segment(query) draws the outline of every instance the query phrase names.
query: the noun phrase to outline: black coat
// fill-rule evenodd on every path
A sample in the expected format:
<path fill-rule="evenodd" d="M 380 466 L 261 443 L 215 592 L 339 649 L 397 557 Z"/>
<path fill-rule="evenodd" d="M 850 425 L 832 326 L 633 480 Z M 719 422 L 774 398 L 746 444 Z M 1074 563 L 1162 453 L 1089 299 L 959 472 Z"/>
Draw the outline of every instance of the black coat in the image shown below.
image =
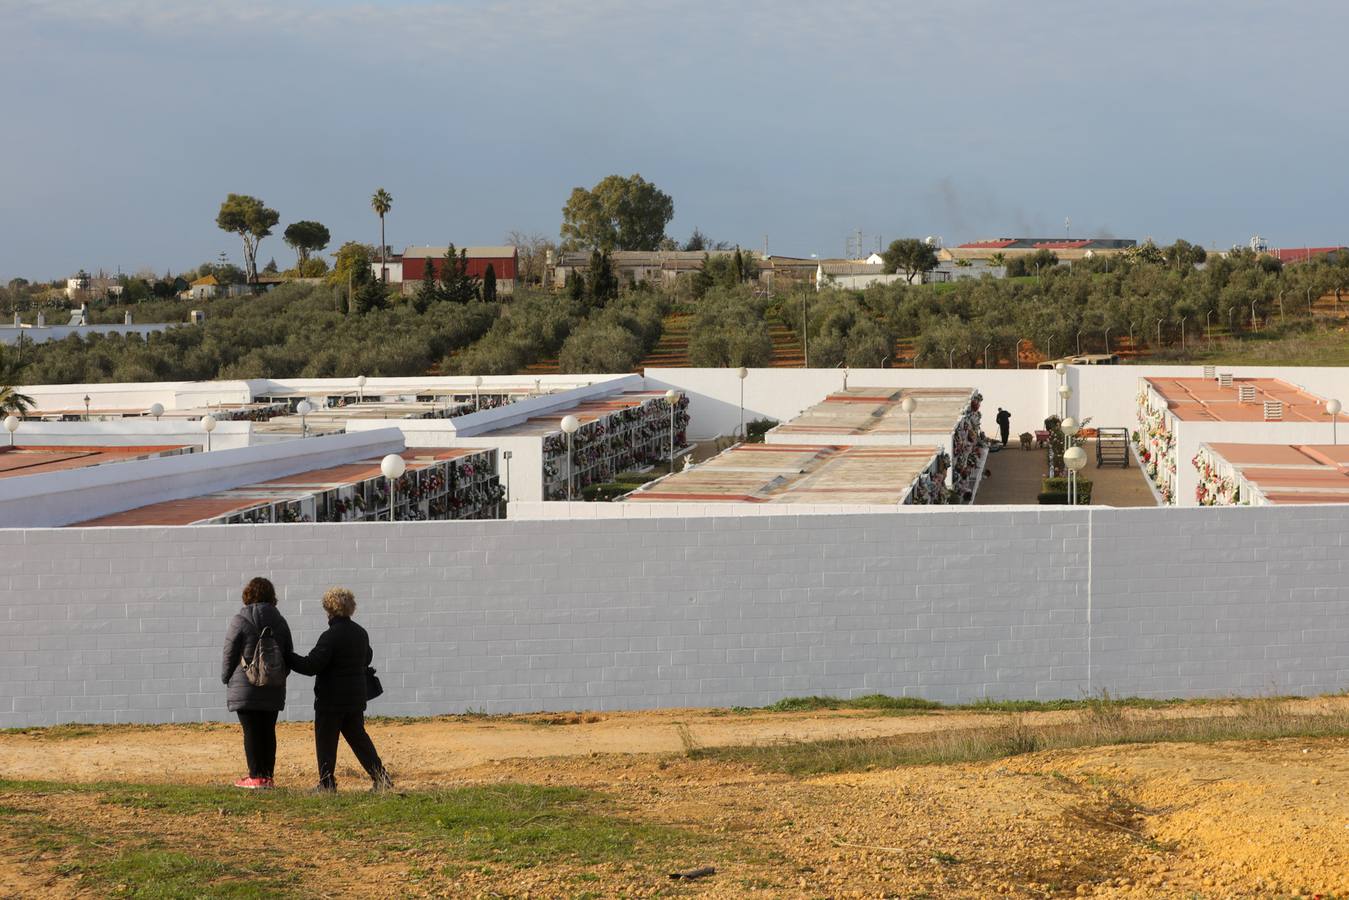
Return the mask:
<path fill-rule="evenodd" d="M 230 712 L 242 710 L 279 711 L 285 709 L 286 685 L 259 687 L 249 683 L 243 670 L 242 660 L 253 658 L 258 638 L 263 628 L 270 627 L 281 648 L 289 657 L 293 652 L 292 636 L 286 620 L 272 603 L 256 603 L 244 606 L 230 621 L 224 644 L 222 664 L 222 683 L 227 685 L 227 707 Z"/>
<path fill-rule="evenodd" d="M 296 672 L 314 677 L 315 710 L 350 711 L 364 711 L 367 702 L 366 683 L 366 670 L 373 658 L 367 631 L 349 618 L 330 618 L 328 629 L 322 634 L 308 656 L 300 656 L 292 652 L 287 657 L 290 668 Z"/>

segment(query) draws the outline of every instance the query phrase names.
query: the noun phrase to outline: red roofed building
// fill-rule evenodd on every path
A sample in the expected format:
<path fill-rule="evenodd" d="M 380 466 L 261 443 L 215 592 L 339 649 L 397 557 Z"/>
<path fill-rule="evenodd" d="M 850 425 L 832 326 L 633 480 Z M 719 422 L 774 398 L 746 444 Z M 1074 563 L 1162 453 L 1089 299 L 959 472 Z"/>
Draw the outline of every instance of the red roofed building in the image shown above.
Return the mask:
<path fill-rule="evenodd" d="M 1294 264 L 1299 263 L 1348 249 L 1342 246 L 1331 246 L 1327 247 L 1308 247 L 1273 250 L 1273 254 L 1282 264 Z"/>
<path fill-rule="evenodd" d="M 456 249 L 466 253 L 467 266 L 466 274 L 481 281 L 490 265 L 496 278 L 498 294 L 508 296 L 512 294 L 518 277 L 518 252 L 515 246 L 471 246 Z M 426 265 L 430 264 L 438 277 L 441 272 L 448 247 L 408 247 L 398 259 L 400 266 L 399 276 L 405 293 L 413 292 L 424 275 Z M 390 282 L 394 281 L 392 267 L 390 267 Z M 377 273 L 379 268 L 377 259 L 373 265 Z"/>

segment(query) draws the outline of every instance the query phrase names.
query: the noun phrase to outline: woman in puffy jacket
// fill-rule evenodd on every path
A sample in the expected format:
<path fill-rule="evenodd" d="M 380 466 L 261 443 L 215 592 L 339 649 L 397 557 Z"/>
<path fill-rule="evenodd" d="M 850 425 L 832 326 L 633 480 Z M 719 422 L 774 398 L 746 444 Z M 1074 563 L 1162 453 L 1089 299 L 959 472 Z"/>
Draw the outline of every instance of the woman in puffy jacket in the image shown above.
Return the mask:
<path fill-rule="evenodd" d="M 237 713 L 242 727 L 248 775 L 236 781 L 234 786 L 247 789 L 267 789 L 273 787 L 276 752 L 276 724 L 278 713 L 285 707 L 286 689 L 285 683 L 263 686 L 253 685 L 245 675 L 244 665 L 254 658 L 262 630 L 269 628 L 282 653 L 287 656 L 293 652 L 293 641 L 287 622 L 277 609 L 275 588 L 267 578 L 255 577 L 248 582 L 242 593 L 243 606 L 230 621 L 224 644 L 221 681 L 227 686 L 227 704 L 229 711 Z"/>

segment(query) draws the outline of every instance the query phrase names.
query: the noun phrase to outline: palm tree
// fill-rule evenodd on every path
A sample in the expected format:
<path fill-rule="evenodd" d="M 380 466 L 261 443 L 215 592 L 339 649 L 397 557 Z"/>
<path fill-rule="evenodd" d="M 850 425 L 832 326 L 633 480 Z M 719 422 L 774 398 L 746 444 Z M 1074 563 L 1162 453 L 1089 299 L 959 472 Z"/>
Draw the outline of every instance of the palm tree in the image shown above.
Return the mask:
<path fill-rule="evenodd" d="M 386 250 L 384 230 L 384 223 L 385 215 L 391 210 L 392 202 L 392 197 L 385 189 L 380 188 L 373 195 L 371 201 L 372 208 L 380 218 L 381 236 L 380 252 L 381 270 L 381 283 L 387 283 Z"/>
<path fill-rule="evenodd" d="M 31 396 L 19 392 L 17 388 L 7 385 L 0 387 L 0 417 L 15 414 L 21 415 L 33 408 L 35 402 Z"/>

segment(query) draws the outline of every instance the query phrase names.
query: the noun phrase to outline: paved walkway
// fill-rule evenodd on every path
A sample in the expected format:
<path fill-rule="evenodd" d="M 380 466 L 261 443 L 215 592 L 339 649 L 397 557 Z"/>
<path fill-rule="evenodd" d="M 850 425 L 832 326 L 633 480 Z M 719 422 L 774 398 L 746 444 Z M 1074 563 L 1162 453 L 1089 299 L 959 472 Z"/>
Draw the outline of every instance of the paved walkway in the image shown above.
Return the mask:
<path fill-rule="evenodd" d="M 1036 504 L 1042 478 L 1047 471 L 1047 451 L 1040 449 L 1026 451 L 1020 450 L 1014 435 L 1008 449 L 989 455 L 985 480 L 981 483 L 976 499 L 976 505 L 995 505 Z M 1110 467 L 1097 469 L 1095 465 L 1096 451 L 1094 439 L 1083 443 L 1089 462 L 1081 474 L 1093 482 L 1093 504 L 1117 507 L 1145 507 L 1157 505 L 1143 474 L 1138 468 L 1131 454 L 1129 468 Z"/>

